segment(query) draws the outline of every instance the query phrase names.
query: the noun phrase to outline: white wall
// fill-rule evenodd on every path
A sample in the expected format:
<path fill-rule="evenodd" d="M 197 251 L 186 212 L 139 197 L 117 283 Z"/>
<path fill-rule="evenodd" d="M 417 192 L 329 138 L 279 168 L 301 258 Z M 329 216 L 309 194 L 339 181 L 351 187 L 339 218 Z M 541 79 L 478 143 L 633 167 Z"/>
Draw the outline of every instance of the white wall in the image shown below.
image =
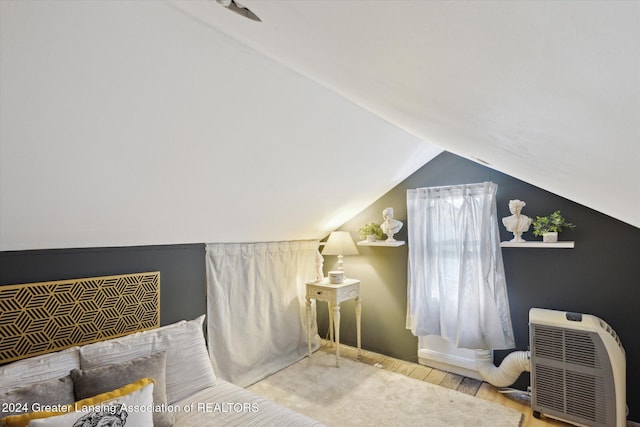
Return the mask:
<path fill-rule="evenodd" d="M 204 242 L 292 240 L 323 237 L 441 151 L 425 143 L 365 111 L 319 85 L 250 50 L 165 3 L 156 1 L 92 2 L 59 0 L 31 2 L 0 1 L 0 250 Z"/>

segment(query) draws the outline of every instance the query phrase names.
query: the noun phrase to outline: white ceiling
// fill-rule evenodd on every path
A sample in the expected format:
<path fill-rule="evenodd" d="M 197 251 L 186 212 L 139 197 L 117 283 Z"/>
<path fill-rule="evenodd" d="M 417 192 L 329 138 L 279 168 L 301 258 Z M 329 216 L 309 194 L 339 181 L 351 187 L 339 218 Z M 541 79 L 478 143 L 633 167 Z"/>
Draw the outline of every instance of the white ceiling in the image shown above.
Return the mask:
<path fill-rule="evenodd" d="M 246 47 L 222 33 L 199 22 L 164 1 L 115 1 L 46 0 L 21 2 L 0 0 L 0 250 L 12 250 L 212 242 L 232 242 L 319 239 L 345 222 L 442 151 L 356 105 L 332 91 Z"/>
<path fill-rule="evenodd" d="M 444 149 L 490 163 L 492 167 L 640 227 L 640 2 L 430 1 L 243 0 L 264 22 L 248 21 L 211 0 L 98 2 L 69 0 L 0 1 L 0 250 L 8 250 L 208 242 L 270 241 L 321 238 L 362 210 Z"/>
<path fill-rule="evenodd" d="M 463 156 L 489 163 L 494 168 L 639 227 L 640 223 L 640 1 L 509 1 L 251 0 L 240 1 L 263 20 L 260 24 L 230 12 L 212 0 L 174 0 L 173 5 L 269 57 L 327 87 L 421 139 Z"/>

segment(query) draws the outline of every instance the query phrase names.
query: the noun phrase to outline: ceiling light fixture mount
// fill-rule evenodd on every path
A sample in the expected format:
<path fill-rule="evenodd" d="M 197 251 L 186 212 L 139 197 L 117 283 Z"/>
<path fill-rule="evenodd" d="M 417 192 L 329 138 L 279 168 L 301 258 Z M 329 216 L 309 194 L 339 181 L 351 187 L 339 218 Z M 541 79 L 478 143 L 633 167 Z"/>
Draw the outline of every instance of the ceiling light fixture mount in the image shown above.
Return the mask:
<path fill-rule="evenodd" d="M 491 166 L 491 163 L 483 159 L 473 156 L 470 157 L 473 159 L 473 160 L 486 166 Z"/>
<path fill-rule="evenodd" d="M 248 8 L 234 0 L 215 0 L 219 3 L 228 9 L 248 19 L 259 22 L 262 22 L 260 18 Z"/>

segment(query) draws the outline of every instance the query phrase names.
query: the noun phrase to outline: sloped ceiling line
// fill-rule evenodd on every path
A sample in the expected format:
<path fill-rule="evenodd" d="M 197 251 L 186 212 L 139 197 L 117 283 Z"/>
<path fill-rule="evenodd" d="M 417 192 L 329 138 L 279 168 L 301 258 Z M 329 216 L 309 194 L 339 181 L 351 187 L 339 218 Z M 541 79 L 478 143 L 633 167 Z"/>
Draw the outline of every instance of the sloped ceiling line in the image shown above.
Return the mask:
<path fill-rule="evenodd" d="M 203 1 L 172 1 L 176 6 L 243 43 L 343 95 L 413 135 L 464 157 L 485 159 L 494 168 L 634 225 L 640 226 L 640 172 L 635 165 L 640 158 L 640 25 L 640 2 L 579 1 L 575 2 L 518 2 L 484 1 L 477 2 L 344 0 L 336 3 L 319 0 L 293 1 L 267 1 L 245 0 L 245 4 L 263 18 L 261 25 L 246 24 Z"/>

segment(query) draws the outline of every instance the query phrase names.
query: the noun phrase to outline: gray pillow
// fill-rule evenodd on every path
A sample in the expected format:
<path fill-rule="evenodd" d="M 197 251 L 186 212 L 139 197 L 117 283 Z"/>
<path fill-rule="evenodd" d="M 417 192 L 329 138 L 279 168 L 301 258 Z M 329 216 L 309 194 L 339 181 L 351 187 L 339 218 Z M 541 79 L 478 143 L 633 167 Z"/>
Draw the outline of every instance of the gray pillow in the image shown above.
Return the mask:
<path fill-rule="evenodd" d="M 74 402 L 74 386 L 70 375 L 62 378 L 46 380 L 35 384 L 13 390 L 7 393 L 0 394 L 0 404 L 1 408 L 0 417 L 12 415 L 19 415 L 39 409 L 37 406 L 54 405 L 66 405 Z"/>
<path fill-rule="evenodd" d="M 75 398 L 79 400 L 114 390 L 143 378 L 151 378 L 155 381 L 153 393 L 154 406 L 166 405 L 167 401 L 165 375 L 166 353 L 162 352 L 116 364 L 112 364 L 90 369 L 73 369 L 70 374 L 74 384 Z M 168 427 L 173 425 L 174 419 L 172 412 L 163 412 L 158 410 L 153 412 L 154 427 Z"/>

